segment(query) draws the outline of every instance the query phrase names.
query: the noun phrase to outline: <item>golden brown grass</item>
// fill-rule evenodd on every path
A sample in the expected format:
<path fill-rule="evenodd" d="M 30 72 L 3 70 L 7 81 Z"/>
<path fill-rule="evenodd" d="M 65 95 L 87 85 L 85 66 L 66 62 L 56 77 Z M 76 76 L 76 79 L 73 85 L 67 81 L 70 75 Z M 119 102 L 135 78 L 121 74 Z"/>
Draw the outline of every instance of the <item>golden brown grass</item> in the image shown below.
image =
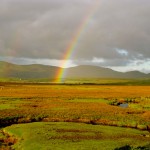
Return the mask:
<path fill-rule="evenodd" d="M 89 85 L 40 85 L 31 85 L 33 84 L 28 85 L 18 84 L 19 85 L 11 84 L 2 85 L 0 89 L 0 98 L 1 96 L 0 104 L 8 104 L 10 105 L 8 109 L 0 109 L 0 113 L 1 123 L 11 124 L 14 122 L 19 122 L 46 121 L 68 121 L 83 122 L 95 124 L 113 125 L 120 126 L 128 127 L 132 127 L 136 128 L 138 125 L 142 125 L 144 130 L 145 129 L 149 128 L 150 120 L 150 111 L 149 107 L 150 101 L 150 86 L 111 86 Z M 134 101 L 138 102 L 134 107 L 124 108 L 126 109 L 115 106 L 109 105 L 109 102 L 115 99 L 119 102 L 124 102 L 126 98 L 134 99 Z"/>

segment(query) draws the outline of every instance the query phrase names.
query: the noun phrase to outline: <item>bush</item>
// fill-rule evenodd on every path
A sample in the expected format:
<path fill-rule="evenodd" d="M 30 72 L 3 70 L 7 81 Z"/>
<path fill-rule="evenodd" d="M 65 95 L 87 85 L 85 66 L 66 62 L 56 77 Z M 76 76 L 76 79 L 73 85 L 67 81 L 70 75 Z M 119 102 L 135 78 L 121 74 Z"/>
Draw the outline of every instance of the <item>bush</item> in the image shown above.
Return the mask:
<path fill-rule="evenodd" d="M 133 150 L 131 146 L 127 145 L 119 148 L 114 149 L 116 150 Z"/>

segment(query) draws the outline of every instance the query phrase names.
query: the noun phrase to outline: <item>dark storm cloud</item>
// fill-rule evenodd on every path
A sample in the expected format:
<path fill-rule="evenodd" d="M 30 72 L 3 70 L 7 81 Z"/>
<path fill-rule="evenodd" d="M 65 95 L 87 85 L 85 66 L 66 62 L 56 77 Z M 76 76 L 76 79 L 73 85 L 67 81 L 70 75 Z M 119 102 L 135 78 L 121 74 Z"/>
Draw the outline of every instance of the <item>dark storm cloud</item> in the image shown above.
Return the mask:
<path fill-rule="evenodd" d="M 72 58 L 76 64 L 82 63 L 102 65 L 107 66 L 107 65 L 118 66 L 127 66 L 131 61 L 140 60 L 146 61 L 150 56 L 150 9 L 150 0 L 76 0 L 6 0 L 0 0 L 0 55 L 5 57 L 10 56 L 27 58 L 58 59 L 56 60 L 62 59 L 66 49 L 80 25 L 88 13 L 95 1 L 99 1 L 99 5 L 98 8 L 93 15 L 88 21 L 88 23 L 85 27 L 75 48 L 73 53 Z M 97 62 L 92 60 L 96 57 Z M 106 61 L 97 61 L 103 59 Z"/>
<path fill-rule="evenodd" d="M 7 1 L 1 1 L 0 7 L 0 36 L 1 44 L 5 47 L 2 49 L 1 47 L 1 55 L 8 55 L 14 51 L 18 57 L 32 57 L 60 58 L 62 57 L 65 49 L 69 43 L 74 33 L 76 28 L 79 24 L 85 14 L 85 9 L 87 9 L 83 2 L 81 3 L 74 1 L 71 2 L 67 0 L 62 1 L 54 0 L 56 1 L 48 0 L 44 0 L 36 1 L 38 0 L 24 1 L 11 0 Z"/>
<path fill-rule="evenodd" d="M 150 20 L 148 19 L 150 16 L 150 1 L 130 0 L 132 1 L 126 0 L 122 1 L 118 0 L 108 1 L 106 0 L 95 15 L 94 20 L 95 18 L 95 23 L 90 31 L 88 31 L 83 40 L 80 47 L 82 47 L 83 50 L 90 49 L 88 52 L 88 56 L 90 56 L 90 50 L 95 52 L 96 56 L 102 56 L 106 58 L 116 58 L 118 54 L 113 50 L 116 49 L 124 49 L 128 51 L 129 51 L 129 57 L 133 57 L 137 55 L 142 54 L 146 57 L 150 57 L 149 45 L 150 41 L 150 30 L 149 26 L 150 24 Z M 83 55 L 86 53 L 81 53 L 77 52 L 78 55 Z"/>

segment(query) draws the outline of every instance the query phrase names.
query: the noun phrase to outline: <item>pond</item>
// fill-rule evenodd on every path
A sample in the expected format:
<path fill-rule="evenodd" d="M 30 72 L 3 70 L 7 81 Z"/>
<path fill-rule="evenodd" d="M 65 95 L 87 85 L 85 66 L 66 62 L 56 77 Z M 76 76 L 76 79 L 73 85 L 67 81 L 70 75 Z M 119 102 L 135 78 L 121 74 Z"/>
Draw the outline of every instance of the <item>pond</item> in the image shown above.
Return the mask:
<path fill-rule="evenodd" d="M 128 103 L 122 103 L 124 104 L 120 104 L 119 107 L 126 108 L 130 107 L 129 106 Z"/>

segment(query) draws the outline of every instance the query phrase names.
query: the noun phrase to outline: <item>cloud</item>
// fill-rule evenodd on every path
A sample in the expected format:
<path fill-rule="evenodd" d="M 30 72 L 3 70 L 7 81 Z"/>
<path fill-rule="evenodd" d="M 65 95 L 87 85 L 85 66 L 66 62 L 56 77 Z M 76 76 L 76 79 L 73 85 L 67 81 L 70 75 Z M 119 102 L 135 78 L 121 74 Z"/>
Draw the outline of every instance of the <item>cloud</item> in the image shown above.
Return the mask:
<path fill-rule="evenodd" d="M 128 54 L 129 54 L 127 50 L 121 49 L 115 49 L 118 53 L 119 55 L 124 56 L 128 56 Z"/>
<path fill-rule="evenodd" d="M 19 58 L 13 57 L 7 56 L 9 57 L 0 57 L 1 62 L 2 61 L 6 61 L 10 63 L 22 65 L 37 64 L 47 65 L 54 66 L 58 66 L 66 68 L 74 66 L 76 66 L 76 64 L 75 64 L 70 60 L 64 60 L 48 59 L 39 59 L 23 58 Z M 64 63 L 65 65 L 65 66 L 63 65 Z"/>
<path fill-rule="evenodd" d="M 102 58 L 100 58 L 94 57 L 92 61 L 94 63 L 104 63 L 106 61 Z"/>
<path fill-rule="evenodd" d="M 136 70 L 146 73 L 150 73 L 150 67 L 149 69 L 150 63 L 150 59 L 146 59 L 148 60 L 138 60 L 130 61 L 130 63 L 126 66 L 108 66 L 111 68 L 117 71 L 122 71 L 123 72 Z"/>
<path fill-rule="evenodd" d="M 76 34 L 81 25 L 88 16 L 90 11 L 96 3 L 98 1 L 100 2 L 96 9 L 92 11 L 92 17 L 89 17 L 87 23 L 83 29 L 76 44 L 70 60 L 73 64 L 94 64 L 106 66 L 127 66 L 136 60 L 140 60 L 146 63 L 150 56 L 150 19 L 150 2 L 149 0 L 97 0 L 32 0 L 0 0 L 0 55 L 4 58 L 9 57 L 24 58 L 30 62 L 29 59 L 32 60 L 55 60 L 62 61 L 66 52 L 66 50 L 70 43 L 74 38 L 75 32 Z"/>

